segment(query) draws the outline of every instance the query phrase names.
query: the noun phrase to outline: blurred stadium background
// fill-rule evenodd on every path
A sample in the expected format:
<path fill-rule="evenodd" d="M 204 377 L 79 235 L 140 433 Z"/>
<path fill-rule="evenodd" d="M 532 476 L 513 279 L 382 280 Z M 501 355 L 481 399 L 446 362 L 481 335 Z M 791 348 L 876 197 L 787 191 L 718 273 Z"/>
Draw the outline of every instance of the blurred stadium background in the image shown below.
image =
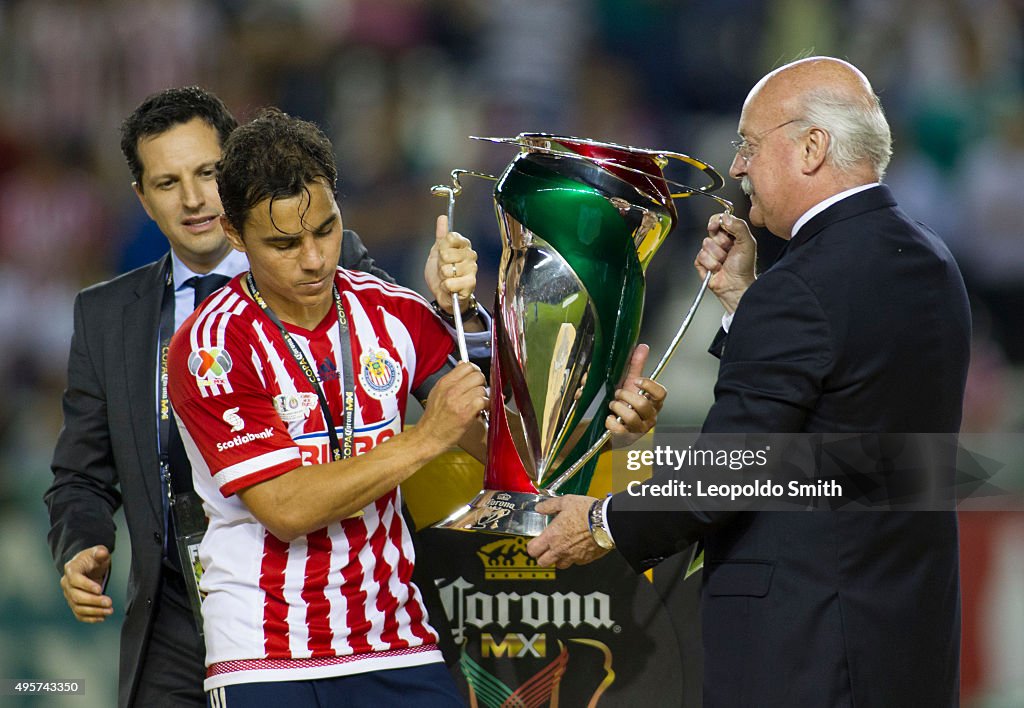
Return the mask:
<path fill-rule="evenodd" d="M 58 428 L 74 295 L 79 289 L 147 262 L 166 251 L 166 242 L 138 206 L 118 145 L 119 121 L 148 94 L 170 86 L 198 83 L 218 93 L 242 121 L 267 104 L 318 122 L 334 138 L 341 173 L 340 196 L 346 226 L 358 230 L 379 262 L 403 282 L 423 291 L 422 265 L 442 202 L 428 191 L 455 167 L 499 172 L 512 156 L 508 148 L 472 142 L 468 135 L 513 135 L 524 130 L 559 133 L 691 153 L 727 171 L 738 113 L 748 89 L 766 70 L 811 52 L 848 58 L 868 73 L 895 129 L 895 154 L 887 180 L 906 211 L 932 226 L 952 247 L 966 273 L 975 307 L 975 344 L 963 430 L 975 433 L 1019 433 L 1024 425 L 1024 243 L 1019 214 L 1024 182 L 1024 0 L 722 0 L 712 3 L 677 0 L 0 0 L 0 392 L 0 634 L 0 679 L 85 679 L 87 693 L 52 705 L 107 706 L 115 704 L 118 622 L 95 626 L 77 624 L 64 603 L 46 544 L 48 523 L 41 497 L 50 480 L 49 461 Z M 963 698 L 967 706 L 1024 706 L 1024 522 L 1020 513 L 962 513 L 965 607 Z M 697 284 L 691 263 L 713 204 L 689 201 L 682 224 L 651 267 L 644 339 L 659 353 L 671 337 Z M 720 307 L 708 301 L 665 377 L 672 393 L 663 419 L 698 424 L 711 401 L 716 362 L 703 352 L 718 324 Z M 456 209 L 457 228 L 473 239 L 482 264 L 480 293 L 492 292 L 499 242 L 486 183 L 471 183 Z M 121 612 L 128 544 L 123 534 L 110 589 Z M 747 208 L 736 186 L 728 186 L 742 216 Z"/>

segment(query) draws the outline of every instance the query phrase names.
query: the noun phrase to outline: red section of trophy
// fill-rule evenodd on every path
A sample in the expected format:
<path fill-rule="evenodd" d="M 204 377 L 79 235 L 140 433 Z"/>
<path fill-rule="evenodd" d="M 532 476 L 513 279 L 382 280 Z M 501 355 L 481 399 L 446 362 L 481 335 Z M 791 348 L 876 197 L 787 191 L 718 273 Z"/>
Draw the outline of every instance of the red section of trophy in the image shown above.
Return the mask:
<path fill-rule="evenodd" d="M 504 389 L 505 381 L 502 376 L 501 359 L 499 352 L 500 328 L 496 319 L 494 324 L 493 343 L 494 356 L 492 357 L 491 376 L 492 389 L 488 435 L 488 455 L 484 476 L 484 489 L 515 492 L 538 493 L 517 451 L 513 441 L 504 403 L 505 398 Z"/>
<path fill-rule="evenodd" d="M 635 187 L 639 191 L 650 196 L 669 210 L 674 224 L 677 218 L 675 206 L 671 196 L 671 192 L 662 172 L 662 166 L 657 163 L 655 155 L 625 147 L 582 141 L 559 139 L 559 143 L 579 154 L 592 158 L 618 177 Z"/>

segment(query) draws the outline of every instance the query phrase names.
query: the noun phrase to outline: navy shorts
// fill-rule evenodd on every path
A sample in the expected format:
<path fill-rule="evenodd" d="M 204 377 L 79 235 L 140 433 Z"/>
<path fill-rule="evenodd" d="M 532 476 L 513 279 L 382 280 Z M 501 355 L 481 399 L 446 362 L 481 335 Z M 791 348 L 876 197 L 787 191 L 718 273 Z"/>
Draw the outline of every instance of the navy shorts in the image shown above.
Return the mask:
<path fill-rule="evenodd" d="M 466 703 L 459 693 L 452 677 L 443 662 L 420 666 L 377 671 L 324 679 L 236 684 L 210 690 L 206 694 L 208 708 L 273 708 L 297 706 L 343 708 L 383 708 L 391 706 L 408 706 L 412 708 L 464 708 Z"/>

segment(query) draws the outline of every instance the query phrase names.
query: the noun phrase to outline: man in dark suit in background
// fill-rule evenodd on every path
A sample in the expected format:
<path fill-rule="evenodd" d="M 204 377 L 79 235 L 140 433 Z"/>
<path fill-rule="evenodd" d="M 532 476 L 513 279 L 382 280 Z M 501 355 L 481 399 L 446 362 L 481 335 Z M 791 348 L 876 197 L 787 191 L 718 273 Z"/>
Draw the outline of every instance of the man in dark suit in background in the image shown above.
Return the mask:
<path fill-rule="evenodd" d="M 175 543 L 173 514 L 168 512 L 167 493 L 191 490 L 191 474 L 172 419 L 157 414 L 167 402 L 158 352 L 166 346 L 173 331 L 209 293 L 249 266 L 243 255 L 231 249 L 221 227 L 221 204 L 214 175 L 222 145 L 237 123 L 220 99 L 201 89 L 192 87 L 164 91 L 147 98 L 122 125 L 122 148 L 133 175 L 135 191 L 144 208 L 170 242 L 170 252 L 158 261 L 81 292 L 76 300 L 67 389 L 63 400 L 64 422 L 52 463 L 54 482 L 45 495 L 51 522 L 49 540 L 66 599 L 77 620 L 98 623 L 114 613 L 110 597 L 103 593 L 115 540 L 114 513 L 123 502 L 132 549 L 119 670 L 119 706 L 204 705 L 204 650 L 192 614 Z M 476 256 L 465 239 L 449 232 L 442 216 L 424 274 L 441 308 L 451 313 L 451 292 L 475 285 Z M 370 258 L 355 232 L 345 231 L 340 264 L 391 280 Z M 483 329 L 480 319 L 467 312 L 467 329 Z"/>
<path fill-rule="evenodd" d="M 713 403 L 702 433 L 759 433 L 955 434 L 959 428 L 968 360 L 970 321 L 966 293 L 956 263 L 934 233 L 907 218 L 881 181 L 891 153 L 891 136 L 878 100 L 864 74 L 844 61 L 814 56 L 772 71 L 750 91 L 740 117 L 738 150 L 730 171 L 751 198 L 750 221 L 790 241 L 776 265 L 755 280 L 755 244 L 744 221 L 724 214 L 713 217 L 696 268 L 714 274 L 710 285 L 728 311 L 712 351 L 722 358 Z M 543 566 L 588 562 L 616 547 L 639 572 L 702 538 L 705 544 L 702 613 L 705 658 L 704 701 L 709 706 L 946 706 L 958 704 L 960 622 L 957 525 L 955 511 L 739 511 L 702 508 L 699 499 L 679 500 L 676 511 L 630 511 L 632 497 L 623 492 L 603 501 L 581 496 L 559 498 L 537 509 L 560 515 L 528 548 Z M 653 482 L 672 478 L 671 471 L 655 470 Z"/>

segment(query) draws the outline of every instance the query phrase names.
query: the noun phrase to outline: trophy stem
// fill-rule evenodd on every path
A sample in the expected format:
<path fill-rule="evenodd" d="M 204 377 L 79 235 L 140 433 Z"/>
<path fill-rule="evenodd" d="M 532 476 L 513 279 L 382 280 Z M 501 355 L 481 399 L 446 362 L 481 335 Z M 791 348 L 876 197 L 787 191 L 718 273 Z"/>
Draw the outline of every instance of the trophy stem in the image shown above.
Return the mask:
<path fill-rule="evenodd" d="M 468 349 L 466 340 L 458 292 L 452 292 L 453 315 L 456 332 L 456 336 L 461 362 L 469 362 Z M 434 195 L 447 197 L 447 227 L 450 234 L 454 229 L 454 211 L 456 191 L 453 187 L 438 185 L 430 189 Z"/>
<path fill-rule="evenodd" d="M 701 286 L 686 315 L 662 358 L 650 376 L 650 380 L 656 380 L 676 351 L 696 312 L 708 288 L 712 274 L 708 271 L 703 280 Z M 554 494 L 567 482 L 574 477 L 607 442 L 611 434 L 606 430 L 599 440 L 590 448 L 571 466 L 567 469 L 542 491 L 549 494 Z"/>
<path fill-rule="evenodd" d="M 653 371 L 650 378 L 655 381 L 673 356 L 685 333 L 689 327 L 694 316 L 708 288 L 712 275 L 709 271 L 705 276 L 688 312 L 669 345 L 663 357 Z"/>

